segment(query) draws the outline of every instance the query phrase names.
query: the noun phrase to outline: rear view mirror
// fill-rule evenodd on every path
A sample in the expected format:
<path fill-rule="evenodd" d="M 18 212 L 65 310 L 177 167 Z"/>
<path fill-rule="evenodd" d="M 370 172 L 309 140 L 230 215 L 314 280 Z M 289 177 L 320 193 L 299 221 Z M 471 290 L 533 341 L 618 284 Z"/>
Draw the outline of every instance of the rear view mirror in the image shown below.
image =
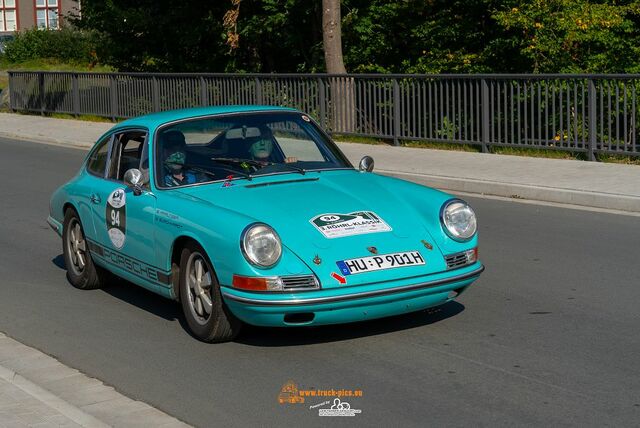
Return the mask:
<path fill-rule="evenodd" d="M 225 134 L 226 139 L 242 139 L 260 137 L 261 135 L 260 129 L 256 127 L 248 127 L 244 126 L 241 128 L 237 128 L 229 129 Z"/>

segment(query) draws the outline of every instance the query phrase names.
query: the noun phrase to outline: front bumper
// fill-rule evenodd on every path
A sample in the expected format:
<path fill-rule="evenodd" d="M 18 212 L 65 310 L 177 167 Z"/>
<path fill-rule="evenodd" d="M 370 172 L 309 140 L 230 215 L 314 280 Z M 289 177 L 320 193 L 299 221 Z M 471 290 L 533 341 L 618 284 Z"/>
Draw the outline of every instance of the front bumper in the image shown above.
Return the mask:
<path fill-rule="evenodd" d="M 345 323 L 391 316 L 416 311 L 443 304 L 453 299 L 477 279 L 484 269 L 482 263 L 477 262 L 467 267 L 417 278 L 375 284 L 292 293 L 250 292 L 224 286 L 221 289 L 224 300 L 232 312 L 244 322 L 255 325 L 267 326 L 318 325 Z M 457 292 L 453 297 L 451 291 Z M 294 315 L 305 315 L 299 318 Z"/>
<path fill-rule="evenodd" d="M 63 230 L 63 225 L 51 216 L 48 216 L 47 221 L 48 224 L 61 238 Z"/>

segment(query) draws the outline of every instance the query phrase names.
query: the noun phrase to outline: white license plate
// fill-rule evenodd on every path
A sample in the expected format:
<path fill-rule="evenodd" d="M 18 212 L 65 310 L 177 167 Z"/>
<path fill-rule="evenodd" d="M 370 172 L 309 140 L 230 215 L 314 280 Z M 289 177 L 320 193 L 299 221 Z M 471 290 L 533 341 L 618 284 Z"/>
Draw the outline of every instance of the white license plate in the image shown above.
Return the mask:
<path fill-rule="evenodd" d="M 410 251 L 408 252 L 403 252 L 377 255 L 368 257 L 356 258 L 339 261 L 335 262 L 343 275 L 350 275 L 380 270 L 421 265 L 425 265 L 425 260 L 418 251 Z"/>

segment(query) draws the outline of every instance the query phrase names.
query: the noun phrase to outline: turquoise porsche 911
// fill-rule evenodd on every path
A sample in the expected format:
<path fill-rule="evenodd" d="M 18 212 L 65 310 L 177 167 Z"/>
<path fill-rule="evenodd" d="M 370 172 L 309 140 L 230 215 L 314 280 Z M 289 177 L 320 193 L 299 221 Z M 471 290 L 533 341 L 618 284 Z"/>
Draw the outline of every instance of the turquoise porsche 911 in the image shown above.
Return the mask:
<path fill-rule="evenodd" d="M 192 334 L 203 341 L 216 342 L 234 339 L 244 323 L 262 326 L 310 326 L 360 321 L 416 311 L 443 304 L 457 297 L 478 278 L 484 268 L 478 259 L 476 214 L 466 202 L 431 188 L 373 173 L 373 160 L 366 155 L 356 169 L 323 130 L 308 115 L 295 109 L 266 106 L 230 106 L 189 109 L 151 114 L 119 123 L 98 140 L 76 175 L 52 194 L 48 224 L 61 236 L 68 280 L 79 289 L 94 289 L 108 284 L 113 274 L 180 303 Z"/>

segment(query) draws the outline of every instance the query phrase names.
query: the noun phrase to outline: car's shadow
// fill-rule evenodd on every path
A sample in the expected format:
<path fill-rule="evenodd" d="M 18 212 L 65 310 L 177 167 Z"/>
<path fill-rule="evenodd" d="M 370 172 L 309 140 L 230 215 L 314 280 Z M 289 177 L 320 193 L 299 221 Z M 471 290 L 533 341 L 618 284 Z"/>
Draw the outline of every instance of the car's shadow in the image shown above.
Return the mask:
<path fill-rule="evenodd" d="M 457 302 L 453 301 L 437 307 L 411 313 L 385 318 L 346 324 L 308 327 L 268 328 L 264 327 L 246 326 L 236 340 L 237 343 L 262 347 L 275 347 L 294 346 L 342 341 L 423 327 L 450 318 L 464 311 L 465 306 Z"/>
<path fill-rule="evenodd" d="M 457 315 L 465 310 L 465 306 L 458 302 L 452 301 L 441 306 L 412 313 L 379 319 L 346 324 L 310 327 L 267 328 L 245 325 L 242 331 L 235 341 L 239 344 L 261 347 L 279 347 L 294 346 L 342 341 L 406 330 L 427 326 Z M 168 321 L 178 321 L 187 334 L 191 334 L 179 304 L 120 278 L 114 277 L 102 291 L 120 300 Z M 60 268 L 65 269 L 63 255 L 58 255 L 51 262 Z"/>
<path fill-rule="evenodd" d="M 58 256 L 54 257 L 51 261 L 55 266 L 63 270 L 66 270 L 66 267 L 63 254 L 59 254 Z"/>

